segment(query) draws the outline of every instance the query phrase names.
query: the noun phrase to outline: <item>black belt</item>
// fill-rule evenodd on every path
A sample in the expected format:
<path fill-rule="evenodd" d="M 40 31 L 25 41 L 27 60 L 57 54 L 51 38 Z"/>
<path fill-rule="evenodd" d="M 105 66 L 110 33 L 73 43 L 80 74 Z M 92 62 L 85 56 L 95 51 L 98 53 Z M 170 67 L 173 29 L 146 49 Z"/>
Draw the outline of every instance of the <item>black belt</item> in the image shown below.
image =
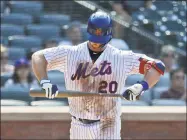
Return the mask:
<path fill-rule="evenodd" d="M 85 124 L 89 124 L 101 121 L 99 120 L 93 120 L 85 119 L 77 118 L 74 116 L 72 117 L 80 121 Z"/>

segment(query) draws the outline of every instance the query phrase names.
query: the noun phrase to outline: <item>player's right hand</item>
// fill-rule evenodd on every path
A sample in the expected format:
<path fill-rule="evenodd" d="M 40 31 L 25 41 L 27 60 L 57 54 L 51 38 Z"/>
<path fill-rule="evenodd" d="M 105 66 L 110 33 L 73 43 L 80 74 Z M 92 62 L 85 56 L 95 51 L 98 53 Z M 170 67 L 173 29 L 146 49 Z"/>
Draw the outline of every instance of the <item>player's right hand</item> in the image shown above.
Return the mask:
<path fill-rule="evenodd" d="M 47 98 L 52 99 L 55 97 L 57 97 L 58 93 L 58 90 L 57 85 L 53 85 L 50 81 L 51 80 L 42 80 L 41 79 L 40 84 L 43 90 L 44 88 L 46 95 Z"/>

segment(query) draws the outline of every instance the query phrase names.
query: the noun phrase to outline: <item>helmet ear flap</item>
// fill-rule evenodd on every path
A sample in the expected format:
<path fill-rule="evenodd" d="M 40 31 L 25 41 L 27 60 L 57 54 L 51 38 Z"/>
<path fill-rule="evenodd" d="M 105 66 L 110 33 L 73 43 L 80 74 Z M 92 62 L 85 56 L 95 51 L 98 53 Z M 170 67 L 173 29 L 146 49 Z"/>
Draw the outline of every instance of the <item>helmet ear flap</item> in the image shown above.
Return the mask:
<path fill-rule="evenodd" d="M 111 37 L 109 41 L 109 43 L 112 39 L 112 34 Z"/>
<path fill-rule="evenodd" d="M 111 34 L 109 41 L 102 46 L 103 47 L 108 43 L 111 41 L 112 37 L 112 36 Z"/>
<path fill-rule="evenodd" d="M 109 40 L 106 44 L 110 42 L 112 39 L 112 35 L 111 35 Z"/>

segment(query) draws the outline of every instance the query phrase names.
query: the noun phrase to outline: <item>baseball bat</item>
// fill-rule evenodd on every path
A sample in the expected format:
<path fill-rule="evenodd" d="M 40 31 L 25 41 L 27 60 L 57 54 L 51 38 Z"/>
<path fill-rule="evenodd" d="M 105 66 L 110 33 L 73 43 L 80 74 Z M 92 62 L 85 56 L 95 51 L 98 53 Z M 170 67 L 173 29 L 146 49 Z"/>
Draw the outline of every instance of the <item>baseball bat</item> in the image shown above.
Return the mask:
<path fill-rule="evenodd" d="M 123 96 L 119 94 L 110 94 L 104 93 L 88 92 L 83 92 L 75 91 L 66 90 L 62 91 L 59 91 L 58 96 L 55 98 L 60 98 L 75 97 L 90 96 L 94 96 L 109 97 L 119 97 L 123 98 Z M 30 89 L 30 96 L 33 97 L 45 97 L 45 91 L 41 89 L 36 89 L 32 88 L 34 89 Z"/>

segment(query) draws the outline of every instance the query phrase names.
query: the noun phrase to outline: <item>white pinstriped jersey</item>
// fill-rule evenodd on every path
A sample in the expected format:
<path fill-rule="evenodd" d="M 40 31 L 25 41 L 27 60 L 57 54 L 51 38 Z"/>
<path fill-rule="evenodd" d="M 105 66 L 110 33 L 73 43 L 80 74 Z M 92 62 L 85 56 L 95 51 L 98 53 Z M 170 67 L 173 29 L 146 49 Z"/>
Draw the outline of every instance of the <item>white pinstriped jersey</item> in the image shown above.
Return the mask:
<path fill-rule="evenodd" d="M 125 84 L 125 81 L 128 75 L 133 74 L 139 73 L 139 65 L 140 63 L 138 59 L 145 55 L 141 54 L 134 53 L 131 51 L 123 51 L 116 48 L 108 44 L 106 48 L 96 61 L 93 63 L 90 56 L 87 44 L 89 42 L 85 42 L 76 46 L 62 46 L 51 48 L 44 50 L 44 55 L 48 63 L 48 70 L 58 70 L 64 72 L 65 82 L 66 89 L 69 90 L 89 92 L 98 92 L 110 94 L 120 94 Z M 114 118 L 119 118 L 121 113 L 120 107 L 121 105 L 121 99 L 116 97 L 74 97 L 72 98 L 68 98 L 70 109 L 70 113 L 78 118 L 88 119 L 97 120 L 95 119 Z"/>

